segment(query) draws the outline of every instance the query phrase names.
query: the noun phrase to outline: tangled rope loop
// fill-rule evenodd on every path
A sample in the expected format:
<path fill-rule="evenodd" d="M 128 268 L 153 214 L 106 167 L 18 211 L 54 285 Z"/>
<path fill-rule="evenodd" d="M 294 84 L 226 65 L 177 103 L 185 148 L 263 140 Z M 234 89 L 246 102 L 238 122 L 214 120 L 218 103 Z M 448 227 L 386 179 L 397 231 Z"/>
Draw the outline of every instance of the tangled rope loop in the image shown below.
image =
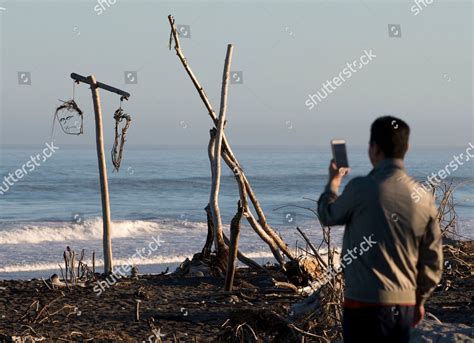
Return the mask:
<path fill-rule="evenodd" d="M 118 172 L 121 164 L 124 145 L 126 140 L 126 134 L 130 126 L 131 120 L 130 115 L 126 114 L 121 107 L 115 111 L 114 115 L 115 123 L 115 137 L 113 147 L 111 152 L 113 167 L 114 165 L 114 171 Z M 119 128 L 120 124 L 125 120 L 124 126 L 120 130 Z"/>

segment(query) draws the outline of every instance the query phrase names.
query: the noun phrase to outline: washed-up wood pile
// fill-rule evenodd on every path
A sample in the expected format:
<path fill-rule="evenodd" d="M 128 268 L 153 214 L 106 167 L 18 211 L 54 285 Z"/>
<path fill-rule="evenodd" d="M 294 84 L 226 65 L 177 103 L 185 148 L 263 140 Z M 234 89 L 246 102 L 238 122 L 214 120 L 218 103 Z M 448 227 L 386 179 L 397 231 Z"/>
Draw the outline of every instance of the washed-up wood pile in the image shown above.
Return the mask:
<path fill-rule="evenodd" d="M 291 305 L 306 298 L 288 287 L 278 287 L 278 282 L 286 282 L 286 276 L 276 266 L 266 266 L 265 273 L 253 271 L 248 268 L 237 269 L 234 288 L 231 292 L 223 291 L 224 278 L 216 276 L 178 276 L 174 274 L 121 278 L 98 297 L 91 287 L 76 287 L 53 289 L 40 280 L 24 281 L 0 281 L 0 341 L 19 341 L 28 337 L 35 340 L 75 341 L 79 340 L 134 341 L 150 341 L 187 342 L 240 341 L 240 336 L 255 342 L 261 342 L 265 337 L 273 341 L 284 341 L 290 337 L 312 336 L 305 331 L 310 327 L 298 328 Z"/>
<path fill-rule="evenodd" d="M 84 341 L 93 340 L 134 342 L 138 341 L 155 342 L 197 342 L 326 342 L 340 339 L 340 292 L 336 292 L 329 284 L 309 297 L 293 289 L 282 286 L 288 279 L 278 266 L 266 266 L 262 272 L 254 271 L 249 268 L 237 268 L 233 291 L 229 292 L 223 291 L 224 278 L 219 276 L 141 275 L 137 278 L 127 277 L 119 280 L 99 296 L 93 291 L 92 286 L 51 289 L 41 280 L 0 282 L 0 341 L 13 342 L 54 341 Z M 452 263 L 451 270 L 458 270 L 462 275 L 446 271 L 441 285 L 426 305 L 426 310 L 444 323 L 458 323 L 473 326 L 474 279 L 472 275 L 472 267 L 474 260 L 474 242 L 464 242 L 455 247 L 457 256 L 464 256 L 458 265 L 450 256 L 451 248 L 445 247 L 446 260 Z M 450 288 L 444 289 L 445 280 L 451 280 Z M 137 302 L 140 315 L 137 319 Z M 469 263 L 469 273 L 464 263 Z"/>
<path fill-rule="evenodd" d="M 470 246 L 470 242 L 461 242 L 451 241 L 450 244 L 446 244 L 443 246 L 444 264 L 444 273 L 438 289 L 440 291 L 447 291 L 463 283 L 473 276 L 474 272 L 472 264 L 473 256 L 467 252 L 473 249 Z"/>
<path fill-rule="evenodd" d="M 462 242 L 449 240 L 449 244 L 444 245 L 444 259 L 445 259 L 443 276 L 441 281 L 433 296 L 427 301 L 426 310 L 431 313 L 437 318 L 444 323 L 459 323 L 468 325 L 474 327 L 474 241 L 466 241 Z"/>

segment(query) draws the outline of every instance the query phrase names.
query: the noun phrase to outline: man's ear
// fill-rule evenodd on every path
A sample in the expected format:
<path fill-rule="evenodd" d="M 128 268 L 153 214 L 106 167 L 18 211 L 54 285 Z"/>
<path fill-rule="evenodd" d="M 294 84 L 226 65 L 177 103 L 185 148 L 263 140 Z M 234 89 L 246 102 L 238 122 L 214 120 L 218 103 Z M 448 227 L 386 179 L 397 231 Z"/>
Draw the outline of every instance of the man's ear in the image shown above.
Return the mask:
<path fill-rule="evenodd" d="M 374 142 L 373 144 L 374 144 L 375 153 L 377 157 L 378 158 L 383 159 L 385 158 L 385 154 L 378 144 Z"/>
<path fill-rule="evenodd" d="M 377 143 L 375 142 L 372 143 L 375 155 L 378 156 L 380 154 L 381 150 Z"/>

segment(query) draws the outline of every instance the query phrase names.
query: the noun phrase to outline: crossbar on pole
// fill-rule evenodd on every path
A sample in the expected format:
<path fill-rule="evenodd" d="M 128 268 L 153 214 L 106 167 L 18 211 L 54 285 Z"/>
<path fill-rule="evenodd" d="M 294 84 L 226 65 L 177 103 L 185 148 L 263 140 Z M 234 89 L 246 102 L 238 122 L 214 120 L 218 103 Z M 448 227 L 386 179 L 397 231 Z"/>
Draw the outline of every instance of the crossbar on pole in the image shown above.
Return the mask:
<path fill-rule="evenodd" d="M 129 93 L 119 89 L 106 84 L 100 82 L 96 82 L 96 87 L 115 93 L 122 96 L 127 99 L 130 97 Z M 92 86 L 91 81 L 89 77 L 85 77 L 81 75 L 75 73 L 71 73 L 71 78 L 76 81 L 88 84 Z"/>

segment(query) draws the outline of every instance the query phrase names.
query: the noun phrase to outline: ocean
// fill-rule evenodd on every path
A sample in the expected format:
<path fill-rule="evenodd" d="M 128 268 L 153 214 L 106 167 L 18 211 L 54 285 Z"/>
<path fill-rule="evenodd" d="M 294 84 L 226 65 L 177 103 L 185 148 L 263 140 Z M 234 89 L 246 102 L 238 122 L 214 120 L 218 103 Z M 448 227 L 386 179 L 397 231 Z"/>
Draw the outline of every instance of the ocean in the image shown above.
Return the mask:
<path fill-rule="evenodd" d="M 7 176 L 26 165 L 26 172 L 0 194 L 0 279 L 13 279 L 48 278 L 51 274 L 59 272 L 58 264 L 63 264 L 62 254 L 67 245 L 76 251 L 85 250 L 86 260 L 90 260 L 92 250 L 96 252 L 99 267 L 102 254 L 102 235 L 101 208 L 96 153 L 94 146 L 60 146 L 56 152 L 43 155 L 44 145 L 32 146 L 4 146 L 0 147 L 0 187 Z M 207 226 L 204 208 L 209 201 L 210 183 L 210 171 L 206 146 L 126 146 L 120 172 L 114 172 L 107 153 L 112 222 L 112 238 L 114 262 L 116 266 L 129 262 L 132 256 L 140 272 L 153 273 L 161 272 L 167 267 L 173 268 L 186 258 L 201 250 L 206 238 Z M 329 146 L 297 147 L 235 146 L 234 151 L 254 189 L 272 227 L 279 232 L 291 248 L 304 245 L 295 228 L 300 227 L 318 247 L 322 237 L 321 228 L 314 214 L 303 206 L 312 209 L 327 180 L 327 169 L 331 154 Z M 473 161 L 466 161 L 446 179 L 462 184 L 454 193 L 461 239 L 474 239 L 474 184 Z M 425 181 L 427 176 L 436 173 L 466 149 L 466 147 L 415 147 L 405 159 L 408 173 L 420 181 Z M 222 173 L 220 204 L 225 231 L 237 209 L 238 191 L 232 172 L 225 166 Z M 262 263 L 273 262 L 270 250 L 244 221 L 239 245 L 243 252 Z M 348 153 L 352 172 L 344 184 L 352 177 L 366 174 L 371 170 L 366 147 L 348 146 Z M 137 257 L 136 251 L 147 247 L 155 236 L 163 243 L 150 255 Z M 343 227 L 334 227 L 332 236 L 335 243 L 340 245 Z M 36 154 L 41 154 L 36 165 L 26 164 Z"/>

